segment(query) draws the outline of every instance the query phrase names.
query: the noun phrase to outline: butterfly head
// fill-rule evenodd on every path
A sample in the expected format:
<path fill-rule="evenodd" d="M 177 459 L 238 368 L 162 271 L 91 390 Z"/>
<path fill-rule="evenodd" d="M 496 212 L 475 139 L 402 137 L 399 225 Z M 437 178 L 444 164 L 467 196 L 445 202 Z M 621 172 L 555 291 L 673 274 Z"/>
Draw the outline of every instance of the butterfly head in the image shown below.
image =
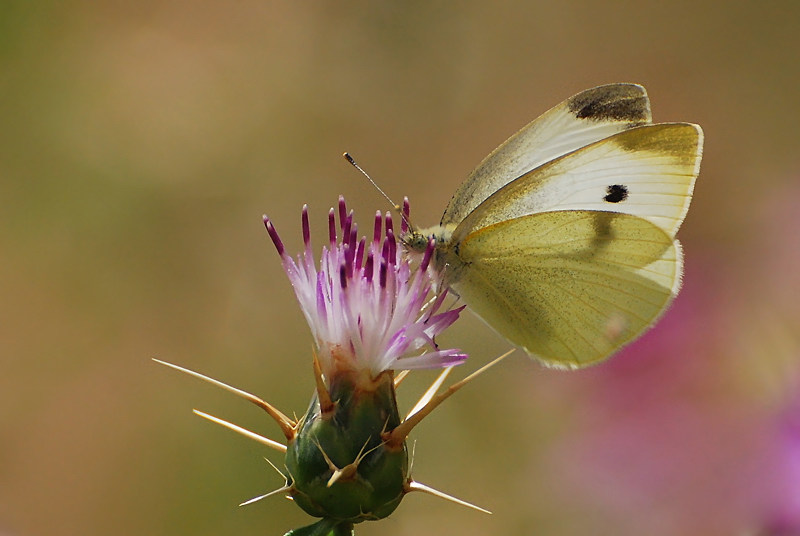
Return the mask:
<path fill-rule="evenodd" d="M 401 237 L 401 241 L 407 252 L 413 255 L 420 255 L 424 254 L 430 240 L 435 242 L 437 250 L 449 243 L 453 233 L 454 226 L 438 226 L 422 229 L 417 229 L 409 228 Z"/>

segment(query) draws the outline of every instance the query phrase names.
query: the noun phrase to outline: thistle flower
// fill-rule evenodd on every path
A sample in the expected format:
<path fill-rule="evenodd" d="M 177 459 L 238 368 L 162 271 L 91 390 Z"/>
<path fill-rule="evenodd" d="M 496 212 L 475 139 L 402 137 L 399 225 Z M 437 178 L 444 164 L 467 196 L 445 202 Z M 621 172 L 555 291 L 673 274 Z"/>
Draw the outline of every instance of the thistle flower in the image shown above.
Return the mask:
<path fill-rule="evenodd" d="M 413 428 L 438 405 L 472 379 L 502 359 L 507 353 L 436 395 L 452 367 L 464 362 L 467 356 L 457 349 L 440 349 L 434 339 L 458 319 L 463 307 L 445 308 L 447 290 L 436 295 L 434 278 L 427 269 L 435 247 L 431 240 L 418 267 L 413 268 L 398 243 L 391 214 L 376 213 L 371 242 L 359 237 L 357 227 L 343 200 L 339 199 L 337 228 L 334 209 L 329 212 L 329 244 L 323 248 L 318 269 L 313 258 L 307 207 L 302 212 L 304 250 L 294 259 L 288 255 L 272 222 L 264 215 L 264 224 L 277 250 L 313 334 L 316 349 L 313 358 L 316 389 L 307 413 L 297 423 L 258 397 L 192 371 L 163 362 L 159 362 L 229 390 L 264 409 L 279 424 L 288 444 L 283 445 L 196 410 L 197 414 L 285 453 L 285 486 L 241 504 L 248 504 L 277 493 L 286 493 L 306 512 L 322 519 L 314 524 L 288 533 L 296 536 L 352 534 L 354 523 L 384 518 L 393 512 L 407 493 L 418 490 L 488 513 L 487 511 L 428 487 L 411 478 L 406 439 Z M 400 417 L 394 392 L 407 370 L 444 367 L 444 371 L 404 419 Z M 407 232 L 409 205 L 404 201 L 401 232 Z"/>
<path fill-rule="evenodd" d="M 271 221 L 265 216 L 264 222 L 281 259 L 315 339 L 322 372 L 328 379 L 345 371 L 363 375 L 365 380 L 376 379 L 383 371 L 437 368 L 461 364 L 467 356 L 455 349 L 440 350 L 435 343 L 435 337 L 456 321 L 464 307 L 439 312 L 447 295 L 446 290 L 430 301 L 433 283 L 427 268 L 433 252 L 433 241 L 429 243 L 419 268 L 413 271 L 394 235 L 392 215 L 376 212 L 372 240 L 368 245 L 365 238 L 358 240 L 352 210 L 348 215 L 344 198 L 339 197 L 339 211 L 341 240 L 338 244 L 334 210 L 329 211 L 329 246 L 323 248 L 319 271 L 315 265 L 311 244 L 307 206 L 303 208 L 302 223 L 305 248 L 295 261 L 285 252 L 283 244 Z M 426 346 L 432 351 L 420 355 L 408 355 Z M 401 231 L 407 232 L 407 201 Z"/>

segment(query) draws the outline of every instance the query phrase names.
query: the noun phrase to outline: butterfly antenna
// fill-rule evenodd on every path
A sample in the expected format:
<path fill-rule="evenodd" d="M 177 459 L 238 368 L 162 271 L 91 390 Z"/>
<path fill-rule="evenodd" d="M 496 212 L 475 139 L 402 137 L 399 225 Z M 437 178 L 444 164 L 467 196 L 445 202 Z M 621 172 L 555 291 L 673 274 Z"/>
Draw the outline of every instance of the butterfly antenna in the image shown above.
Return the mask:
<path fill-rule="evenodd" d="M 404 208 L 400 205 L 395 203 L 378 185 L 370 176 L 352 157 L 348 152 L 343 153 L 343 155 L 346 160 L 361 173 L 362 173 L 377 191 L 390 203 L 394 210 L 398 213 L 409 228 L 413 228 L 412 227 L 405 213 Z"/>

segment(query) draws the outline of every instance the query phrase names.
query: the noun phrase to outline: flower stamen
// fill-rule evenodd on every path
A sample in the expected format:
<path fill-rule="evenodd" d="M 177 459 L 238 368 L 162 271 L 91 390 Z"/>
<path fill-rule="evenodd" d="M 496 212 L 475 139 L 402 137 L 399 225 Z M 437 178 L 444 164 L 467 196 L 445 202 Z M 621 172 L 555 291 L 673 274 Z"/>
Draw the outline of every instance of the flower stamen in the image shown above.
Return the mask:
<path fill-rule="evenodd" d="M 302 219 L 304 250 L 295 260 L 285 253 L 283 244 L 270 220 L 265 217 L 264 221 L 313 333 L 323 376 L 329 381 L 339 365 L 348 370 L 362 371 L 374 379 L 384 370 L 403 370 L 407 368 L 437 368 L 462 363 L 467 356 L 456 349 L 443 350 L 436 345 L 434 337 L 455 321 L 463 308 L 447 310 L 437 314 L 445 302 L 435 292 L 435 285 L 427 269 L 433 254 L 433 241 L 427 248 L 420 267 L 414 270 L 398 245 L 392 215 L 376 212 L 371 242 L 359 237 L 352 210 L 348 211 L 344 199 L 340 197 L 337 210 L 331 209 L 328 214 L 329 244 L 323 248 L 318 269 L 314 261 L 310 240 L 308 209 L 304 207 Z M 401 228 L 405 228 L 409 205 L 405 200 Z M 425 348 L 429 350 L 417 355 L 409 355 Z M 338 230 L 335 220 L 338 211 Z"/>

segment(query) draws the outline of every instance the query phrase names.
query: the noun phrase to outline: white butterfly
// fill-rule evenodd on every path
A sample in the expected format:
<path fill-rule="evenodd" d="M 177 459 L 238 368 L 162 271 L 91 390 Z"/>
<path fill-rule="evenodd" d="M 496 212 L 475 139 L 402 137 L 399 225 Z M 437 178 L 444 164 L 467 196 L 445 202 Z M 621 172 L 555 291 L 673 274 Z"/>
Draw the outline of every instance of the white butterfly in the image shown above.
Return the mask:
<path fill-rule="evenodd" d="M 560 368 L 579 368 L 602 360 L 643 333 L 664 312 L 680 288 L 683 262 L 681 248 L 675 236 L 688 210 L 702 155 L 703 132 L 699 126 L 686 123 L 652 124 L 649 100 L 643 87 L 632 84 L 611 84 L 583 91 L 551 109 L 515 134 L 485 159 L 457 190 L 437 227 L 409 232 L 403 239 L 409 250 L 423 251 L 430 236 L 436 240 L 432 266 L 439 272 L 443 282 L 462 298 L 474 312 L 507 339 L 547 365 Z"/>

